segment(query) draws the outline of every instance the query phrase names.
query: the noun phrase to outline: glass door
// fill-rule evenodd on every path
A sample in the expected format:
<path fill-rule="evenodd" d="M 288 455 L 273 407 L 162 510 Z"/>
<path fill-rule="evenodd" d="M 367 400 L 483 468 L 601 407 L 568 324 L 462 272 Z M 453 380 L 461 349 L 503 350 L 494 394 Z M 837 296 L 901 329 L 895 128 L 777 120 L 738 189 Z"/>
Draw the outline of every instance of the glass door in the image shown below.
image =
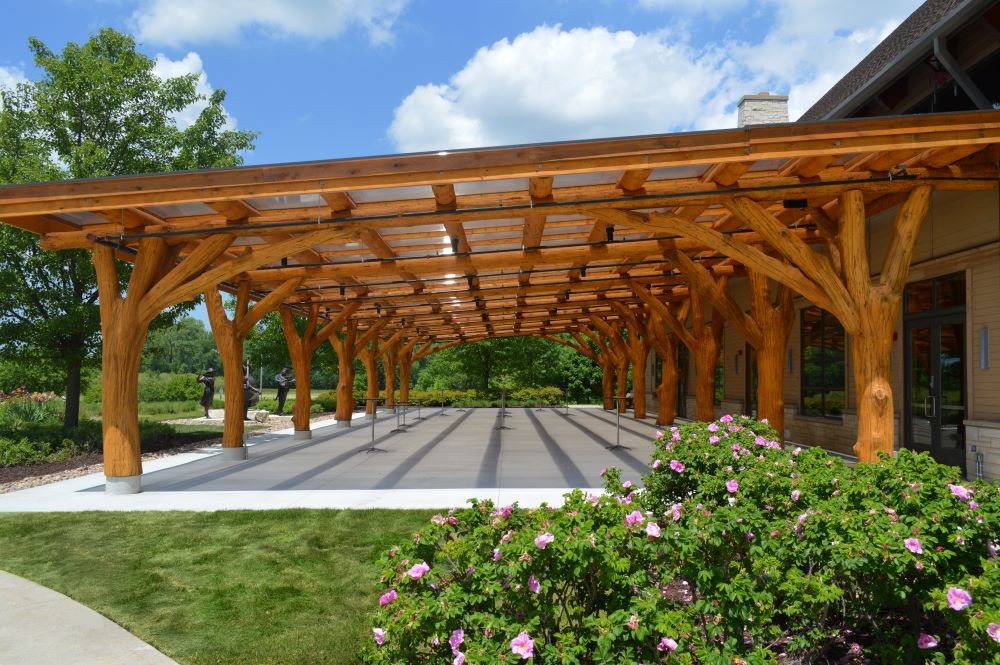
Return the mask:
<path fill-rule="evenodd" d="M 965 385 L 964 316 L 950 316 L 910 321 L 906 326 L 906 370 L 907 378 L 904 431 L 906 447 L 926 451 L 940 462 L 965 468 L 964 423 L 966 404 Z"/>

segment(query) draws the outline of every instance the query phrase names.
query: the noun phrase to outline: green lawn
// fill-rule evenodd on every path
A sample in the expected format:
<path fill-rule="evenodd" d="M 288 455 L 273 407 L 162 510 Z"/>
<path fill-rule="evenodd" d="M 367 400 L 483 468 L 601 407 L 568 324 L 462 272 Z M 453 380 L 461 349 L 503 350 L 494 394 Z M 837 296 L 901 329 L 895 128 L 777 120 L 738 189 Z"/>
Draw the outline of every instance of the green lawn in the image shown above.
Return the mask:
<path fill-rule="evenodd" d="M 65 593 L 112 619 L 184 665 L 215 663 L 353 663 L 361 641 L 371 639 L 365 615 L 376 606 L 380 590 L 375 560 L 394 543 L 408 537 L 431 517 L 428 511 L 374 510 L 289 510 L 273 511 L 42 514 L 0 515 L 0 568 Z"/>

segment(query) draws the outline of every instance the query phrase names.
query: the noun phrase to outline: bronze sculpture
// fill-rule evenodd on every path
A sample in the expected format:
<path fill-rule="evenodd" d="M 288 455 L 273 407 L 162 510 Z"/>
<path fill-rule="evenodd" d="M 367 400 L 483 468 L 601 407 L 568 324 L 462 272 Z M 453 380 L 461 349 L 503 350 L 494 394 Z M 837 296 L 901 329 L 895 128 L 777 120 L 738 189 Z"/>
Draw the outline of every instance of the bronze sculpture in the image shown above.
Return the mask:
<path fill-rule="evenodd" d="M 283 410 L 285 402 L 291 386 L 295 384 L 295 378 L 289 374 L 289 368 L 285 367 L 275 376 L 275 380 L 277 387 L 277 408 L 276 415 L 283 415 Z"/>
<path fill-rule="evenodd" d="M 197 377 L 197 382 L 204 384 L 204 391 L 198 403 L 204 408 L 206 419 L 210 418 L 209 410 L 213 404 L 214 396 L 214 368 L 208 368 L 205 372 Z"/>
<path fill-rule="evenodd" d="M 260 391 L 257 387 L 253 378 L 249 361 L 245 363 L 244 374 L 244 420 L 249 420 L 248 413 L 249 409 L 257 404 L 260 399 Z"/>

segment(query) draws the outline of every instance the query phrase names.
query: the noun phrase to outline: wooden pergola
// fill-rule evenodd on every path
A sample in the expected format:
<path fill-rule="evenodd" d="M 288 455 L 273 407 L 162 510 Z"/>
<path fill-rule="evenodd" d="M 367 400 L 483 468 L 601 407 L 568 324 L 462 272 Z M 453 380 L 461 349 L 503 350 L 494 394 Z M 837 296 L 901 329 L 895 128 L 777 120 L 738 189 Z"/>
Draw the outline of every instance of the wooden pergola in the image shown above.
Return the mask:
<path fill-rule="evenodd" d="M 140 476 L 137 388 L 139 361 L 148 326 L 157 313 L 204 294 L 225 374 L 226 421 L 223 448 L 242 457 L 242 346 L 247 333 L 267 313 L 279 309 L 299 384 L 294 413 L 295 430 L 309 436 L 309 368 L 316 348 L 329 341 L 339 355 L 338 420 L 350 423 L 354 358 L 400 370 L 403 401 L 413 361 L 453 344 L 528 334 L 555 340 L 593 358 L 604 370 L 605 407 L 615 390 L 624 396 L 627 368 L 633 367 L 635 416 L 645 417 L 645 364 L 651 348 L 663 359 L 663 381 L 657 391 L 660 423 L 673 421 L 679 343 L 689 347 L 697 372 L 697 418 L 712 419 L 712 391 L 724 323 L 734 326 L 758 352 L 760 413 L 783 431 L 782 362 L 794 315 L 792 295 L 801 296 L 839 318 L 851 342 L 858 400 L 857 453 L 863 462 L 894 446 L 889 352 L 915 240 L 934 190 L 989 190 L 997 188 L 1000 153 L 1000 111 L 745 127 L 738 129 L 22 185 L 0 188 L 0 220 L 39 234 L 46 249 L 89 248 L 98 273 L 103 337 L 103 421 L 106 476 L 113 479 Z M 893 240 L 881 265 L 871 264 L 866 241 L 867 218 L 895 208 Z M 747 277 L 753 305 L 745 312 L 726 287 L 733 277 Z M 126 292 L 119 289 L 115 259 L 135 264 Z M 220 290 L 237 298 L 232 319 L 223 310 Z M 294 317 L 308 321 L 300 335 Z"/>

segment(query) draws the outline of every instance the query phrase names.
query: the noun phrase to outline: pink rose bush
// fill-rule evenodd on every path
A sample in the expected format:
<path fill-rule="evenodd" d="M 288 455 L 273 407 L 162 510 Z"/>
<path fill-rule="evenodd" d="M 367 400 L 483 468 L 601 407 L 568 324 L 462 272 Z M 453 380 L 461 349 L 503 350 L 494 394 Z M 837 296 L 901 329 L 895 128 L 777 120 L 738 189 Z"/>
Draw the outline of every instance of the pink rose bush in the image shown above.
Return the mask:
<path fill-rule="evenodd" d="M 605 470 L 605 494 L 596 498 L 572 491 L 561 508 L 522 509 L 472 501 L 470 507 L 450 513 L 456 524 L 434 522 L 382 559 L 382 599 L 395 590 L 394 599 L 381 605 L 378 594 L 372 595 L 372 623 L 382 635 L 362 648 L 361 660 L 370 663 L 554 663 L 853 662 L 891 663 L 936 662 L 984 663 L 1000 659 L 1000 491 L 994 483 L 960 481 L 956 470 L 904 449 L 895 457 L 853 468 L 816 448 L 785 450 L 769 425 L 740 416 L 727 416 L 715 422 L 672 427 L 654 440 L 655 452 L 642 482 L 625 487 L 618 469 Z M 422 572 L 415 582 L 409 572 L 418 565 Z M 879 617 L 878 632 L 872 630 L 872 616 Z"/>

